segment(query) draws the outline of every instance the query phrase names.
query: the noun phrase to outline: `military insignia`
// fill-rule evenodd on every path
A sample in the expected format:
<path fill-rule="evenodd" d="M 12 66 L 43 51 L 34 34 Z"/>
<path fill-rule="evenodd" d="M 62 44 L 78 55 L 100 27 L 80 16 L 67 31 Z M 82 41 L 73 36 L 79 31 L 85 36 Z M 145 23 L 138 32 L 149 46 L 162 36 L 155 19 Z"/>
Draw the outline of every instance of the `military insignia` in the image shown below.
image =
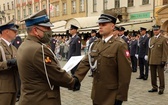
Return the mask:
<path fill-rule="evenodd" d="M 160 47 L 160 45 L 157 46 Z"/>
<path fill-rule="evenodd" d="M 80 41 L 77 42 L 80 43 Z"/>
<path fill-rule="evenodd" d="M 46 57 L 45 62 L 47 63 L 51 63 L 51 59 L 48 57 Z"/>
<path fill-rule="evenodd" d="M 129 57 L 130 55 L 129 51 L 127 50 L 125 51 L 126 57 Z"/>
<path fill-rule="evenodd" d="M 17 45 L 18 44 L 21 42 L 17 41 Z"/>

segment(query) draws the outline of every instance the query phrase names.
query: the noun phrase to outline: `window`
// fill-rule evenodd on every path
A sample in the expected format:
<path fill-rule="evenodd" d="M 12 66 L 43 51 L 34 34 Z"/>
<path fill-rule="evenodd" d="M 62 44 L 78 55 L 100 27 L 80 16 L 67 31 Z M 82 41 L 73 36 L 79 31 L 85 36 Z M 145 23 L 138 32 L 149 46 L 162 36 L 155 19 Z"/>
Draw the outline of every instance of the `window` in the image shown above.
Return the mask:
<path fill-rule="evenodd" d="M 12 19 L 16 19 L 15 18 L 14 16 L 16 15 L 12 15 Z"/>
<path fill-rule="evenodd" d="M 39 10 L 39 6 L 36 6 L 35 8 L 35 12 L 38 12 Z"/>
<path fill-rule="evenodd" d="M 20 0 L 17 0 L 18 5 L 20 2 Z"/>
<path fill-rule="evenodd" d="M 104 3 L 104 10 L 108 10 L 107 9 L 108 0 L 104 0 L 103 3 L 104 1 L 103 5 Z"/>
<path fill-rule="evenodd" d="M 5 10 L 5 4 L 3 4 L 3 10 Z"/>
<path fill-rule="evenodd" d="M 163 0 L 163 5 L 167 5 L 168 4 L 168 0 Z"/>
<path fill-rule="evenodd" d="M 134 0 L 128 0 L 128 7 L 132 7 L 134 3 Z"/>
<path fill-rule="evenodd" d="M 84 0 L 80 0 L 80 12 L 86 11 L 84 9 Z"/>
<path fill-rule="evenodd" d="M 115 0 L 115 8 L 119 8 L 120 6 L 120 0 Z"/>
<path fill-rule="evenodd" d="M 72 2 L 72 13 L 76 13 L 76 1 L 74 0 Z"/>
<path fill-rule="evenodd" d="M 10 9 L 9 4 L 8 2 L 7 4 L 7 10 L 9 10 Z"/>
<path fill-rule="evenodd" d="M 10 15 L 8 15 L 8 21 L 10 21 Z"/>
<path fill-rule="evenodd" d="M 26 9 L 23 9 L 23 18 L 27 17 L 26 16 Z"/>
<path fill-rule="evenodd" d="M 96 12 L 97 10 L 97 0 L 93 0 L 93 12 Z"/>
<path fill-rule="evenodd" d="M 66 3 L 63 3 L 63 15 L 67 14 L 66 13 Z"/>
<path fill-rule="evenodd" d="M 18 20 L 20 20 L 20 10 L 17 11 Z"/>
<path fill-rule="evenodd" d="M 144 5 L 149 4 L 149 0 L 142 0 L 142 5 Z"/>
<path fill-rule="evenodd" d="M 29 7 L 28 12 L 29 16 L 30 15 L 32 14 L 32 9 L 33 8 Z"/>
<path fill-rule="evenodd" d="M 46 9 L 46 5 L 44 3 L 42 6 L 43 9 Z"/>
<path fill-rule="evenodd" d="M 13 9 L 14 9 L 14 5 L 13 1 L 11 2 L 12 8 Z"/>
<path fill-rule="evenodd" d="M 55 8 L 56 10 L 56 16 L 59 16 L 59 4 L 56 4 Z"/>

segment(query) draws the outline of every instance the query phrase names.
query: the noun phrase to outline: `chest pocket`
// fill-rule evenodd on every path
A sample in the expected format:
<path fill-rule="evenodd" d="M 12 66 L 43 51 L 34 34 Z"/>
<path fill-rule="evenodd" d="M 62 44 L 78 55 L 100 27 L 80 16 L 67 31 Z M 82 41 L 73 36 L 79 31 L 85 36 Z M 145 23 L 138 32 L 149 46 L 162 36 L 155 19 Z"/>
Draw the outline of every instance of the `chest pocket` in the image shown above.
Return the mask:
<path fill-rule="evenodd" d="M 102 59 L 101 60 L 104 65 L 107 65 L 110 66 L 108 65 L 112 66 L 117 64 L 116 58 L 116 54 L 112 54 L 114 53 L 110 54 L 104 54 L 102 55 Z"/>
<path fill-rule="evenodd" d="M 6 59 L 11 59 L 12 57 L 12 55 L 8 54 L 4 55 L 6 56 Z"/>
<path fill-rule="evenodd" d="M 157 44 L 156 45 L 157 48 L 162 48 L 162 43 L 159 43 Z"/>

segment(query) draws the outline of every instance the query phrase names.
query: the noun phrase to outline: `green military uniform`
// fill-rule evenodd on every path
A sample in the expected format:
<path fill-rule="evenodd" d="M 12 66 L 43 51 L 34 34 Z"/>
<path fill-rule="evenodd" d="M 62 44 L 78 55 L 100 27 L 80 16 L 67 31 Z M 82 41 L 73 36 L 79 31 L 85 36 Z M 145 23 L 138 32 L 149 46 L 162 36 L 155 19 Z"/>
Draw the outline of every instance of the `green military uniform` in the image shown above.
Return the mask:
<path fill-rule="evenodd" d="M 43 32 L 43 37 L 38 36 L 38 38 L 31 30 L 31 35 L 28 35 L 28 36 L 19 48 L 17 54 L 18 59 L 17 59 L 19 71 L 21 82 L 21 95 L 19 105 L 61 105 L 60 92 L 60 86 L 65 87 L 72 89 L 73 88 L 75 83 L 76 83 L 74 78 L 69 75 L 66 71 L 62 70 L 60 65 L 54 54 L 51 50 L 51 49 L 47 47 L 47 43 L 49 42 L 48 37 L 52 35 L 53 34 L 44 34 L 44 33 L 48 31 L 44 31 L 43 30 L 36 27 L 40 27 L 47 28 L 50 32 L 50 27 L 53 26 L 50 22 L 48 16 L 46 15 L 46 11 L 45 9 L 43 10 L 38 12 L 34 14 L 26 19 L 25 20 L 26 27 L 31 27 L 35 28 L 39 31 Z M 46 40 L 42 40 L 42 38 L 46 38 L 47 36 L 47 42 Z"/>
<path fill-rule="evenodd" d="M 90 54 L 92 58 L 92 63 L 94 63 L 97 59 L 97 66 L 93 72 L 93 84 L 91 96 L 94 105 L 114 105 L 115 100 L 126 101 L 127 99 L 128 91 L 131 75 L 131 67 L 129 53 L 127 47 L 127 45 L 122 39 L 111 37 L 107 43 L 102 42 L 102 40 L 100 39 L 96 40 L 93 45 L 91 50 Z M 88 56 L 85 56 L 84 58 L 79 65 L 79 66 L 75 74 L 76 77 L 81 81 L 82 81 L 85 75 L 86 75 L 90 68 Z"/>
<path fill-rule="evenodd" d="M 168 52 L 168 41 L 164 36 L 160 34 L 158 38 L 154 37 L 154 36 L 150 39 L 149 48 L 149 52 L 148 54 L 149 58 L 149 62 L 151 73 L 151 81 L 153 89 L 157 89 L 156 90 L 158 89 L 157 80 L 157 73 L 158 71 L 159 81 L 160 79 L 160 84 L 159 89 L 163 91 L 165 87 L 164 74 L 164 67 L 161 66 L 161 62 L 167 62 Z"/>
<path fill-rule="evenodd" d="M 1 38 L 0 41 L 0 85 L 1 83 L 0 88 L 0 104 L 3 105 L 15 105 L 16 99 L 16 93 L 18 89 L 18 72 L 17 65 L 13 66 L 10 66 L 7 64 L 8 60 L 15 59 L 16 59 L 16 55 L 17 49 L 5 39 L 3 38 Z M 7 24 L 0 26 L 0 29 L 1 31 L 6 29 L 10 29 L 12 27 L 14 28 L 15 23 L 7 23 Z M 7 41 L 8 43 L 8 44 L 6 43 Z M 17 29 L 16 30 L 17 32 Z M 9 44 L 11 45 L 8 45 Z"/>

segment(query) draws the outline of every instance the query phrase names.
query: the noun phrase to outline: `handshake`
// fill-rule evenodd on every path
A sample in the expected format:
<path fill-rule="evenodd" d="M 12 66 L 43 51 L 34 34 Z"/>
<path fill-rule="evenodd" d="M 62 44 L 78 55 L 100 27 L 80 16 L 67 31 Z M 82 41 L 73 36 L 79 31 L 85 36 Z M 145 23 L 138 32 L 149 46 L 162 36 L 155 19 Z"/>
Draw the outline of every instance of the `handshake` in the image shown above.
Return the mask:
<path fill-rule="evenodd" d="M 77 91 L 81 89 L 80 88 L 81 85 L 78 78 L 75 76 L 72 77 L 75 79 L 74 88 L 73 86 L 73 91 Z"/>

